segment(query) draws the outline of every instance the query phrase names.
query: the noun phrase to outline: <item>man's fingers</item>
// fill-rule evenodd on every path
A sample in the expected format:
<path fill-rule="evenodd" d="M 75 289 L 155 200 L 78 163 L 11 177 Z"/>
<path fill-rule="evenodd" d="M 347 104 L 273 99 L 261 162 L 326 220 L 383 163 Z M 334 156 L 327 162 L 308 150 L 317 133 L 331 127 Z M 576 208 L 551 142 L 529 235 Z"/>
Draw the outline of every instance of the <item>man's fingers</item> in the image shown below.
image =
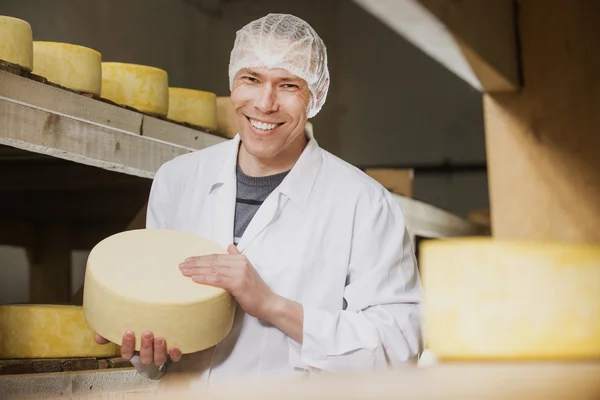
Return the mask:
<path fill-rule="evenodd" d="M 173 362 L 177 362 L 181 359 L 182 355 L 181 351 L 179 349 L 172 347 L 168 349 L 169 356 Z"/>
<path fill-rule="evenodd" d="M 235 245 L 231 244 L 230 244 L 227 249 L 228 253 L 231 255 L 240 255 L 241 253 Z"/>
<path fill-rule="evenodd" d="M 230 268 L 226 267 L 217 266 L 213 267 L 187 267 L 181 268 L 182 275 L 189 277 L 203 275 L 208 275 L 226 277 L 231 277 L 232 275 Z"/>
<path fill-rule="evenodd" d="M 228 285 L 232 278 L 227 276 L 215 275 L 205 275 L 201 274 L 199 275 L 192 275 L 191 277 L 194 282 L 224 288 L 226 289 Z"/>
<path fill-rule="evenodd" d="M 95 340 L 97 344 L 101 344 L 102 345 L 110 343 L 110 341 L 108 340 L 96 333 L 95 336 Z"/>
<path fill-rule="evenodd" d="M 141 346 L 139 354 L 140 354 L 140 360 L 143 365 L 149 365 L 153 363 L 154 353 L 153 347 L 154 341 L 153 334 L 150 332 L 144 332 L 142 336 L 141 342 Z"/>
<path fill-rule="evenodd" d="M 133 357 L 135 350 L 135 336 L 133 332 L 127 331 L 123 337 L 121 348 L 121 357 L 128 361 Z"/>
<path fill-rule="evenodd" d="M 157 337 L 154 341 L 154 361 L 155 365 L 160 366 L 164 364 L 166 362 L 167 358 L 167 351 L 165 341 L 162 337 Z"/>

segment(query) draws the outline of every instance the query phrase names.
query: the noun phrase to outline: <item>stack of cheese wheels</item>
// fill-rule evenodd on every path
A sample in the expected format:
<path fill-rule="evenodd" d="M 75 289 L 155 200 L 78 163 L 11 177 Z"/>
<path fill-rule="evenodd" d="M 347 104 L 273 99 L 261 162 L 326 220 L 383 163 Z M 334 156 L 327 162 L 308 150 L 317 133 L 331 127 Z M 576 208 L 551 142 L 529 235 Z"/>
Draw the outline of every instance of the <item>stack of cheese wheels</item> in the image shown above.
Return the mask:
<path fill-rule="evenodd" d="M 25 21 L 19 19 L 6 16 L 0 16 L 0 60 L 17 65 L 23 69 L 30 72 L 33 70 L 33 47 L 32 30 L 30 24 Z"/>
<path fill-rule="evenodd" d="M 533 360 L 596 359 L 600 357 L 600 245 L 527 241 L 511 241 L 481 237 L 430 241 L 422 244 L 420 260 L 425 296 L 425 330 L 428 346 L 439 360 Z"/>
<path fill-rule="evenodd" d="M 234 112 L 230 97 L 219 96 L 221 97 L 217 97 L 217 121 L 218 119 L 217 128 L 218 132 L 224 135 L 229 138 L 234 138 L 238 131 L 234 119 Z"/>
<path fill-rule="evenodd" d="M 101 54 L 93 49 L 81 46 L 63 43 L 34 41 L 34 66 L 33 73 L 44 77 L 51 82 L 76 91 L 97 95 L 101 94 L 102 75 L 101 62 Z"/>
<path fill-rule="evenodd" d="M 197 90 L 182 88 L 172 88 L 169 88 L 169 105 L 168 118 L 178 122 L 187 123 L 211 130 L 217 130 L 217 111 L 216 94 L 208 92 Z"/>
<path fill-rule="evenodd" d="M 114 344 L 102 345 L 97 344 L 94 339 L 95 333 L 85 320 L 82 307 L 75 306 L 35 305 L 1 305 L 0 310 L 0 359 L 37 358 L 66 358 L 89 357 L 111 357 L 118 356 L 120 352 L 119 346 Z"/>
<path fill-rule="evenodd" d="M 178 348 L 185 354 L 199 351 L 214 346 L 228 335 L 232 326 L 236 303 L 230 294 L 222 289 L 196 283 L 182 274 L 178 266 L 188 257 L 212 254 L 227 254 L 220 246 L 194 234 L 160 229 L 141 229 L 118 233 L 103 240 L 93 248 L 88 258 L 84 287 L 84 304 L 85 316 L 90 325 L 102 336 L 113 342 L 120 343 L 125 332 L 130 329 L 136 336 L 136 349 L 140 350 L 141 336 L 146 330 L 164 338 L 168 346 Z"/>
<path fill-rule="evenodd" d="M 153 67 L 141 65 L 122 63 L 102 62 L 102 87 L 101 96 L 118 104 L 128 106 L 139 111 L 150 114 L 166 117 L 168 113 L 169 104 L 168 81 L 168 75 L 166 71 Z"/>

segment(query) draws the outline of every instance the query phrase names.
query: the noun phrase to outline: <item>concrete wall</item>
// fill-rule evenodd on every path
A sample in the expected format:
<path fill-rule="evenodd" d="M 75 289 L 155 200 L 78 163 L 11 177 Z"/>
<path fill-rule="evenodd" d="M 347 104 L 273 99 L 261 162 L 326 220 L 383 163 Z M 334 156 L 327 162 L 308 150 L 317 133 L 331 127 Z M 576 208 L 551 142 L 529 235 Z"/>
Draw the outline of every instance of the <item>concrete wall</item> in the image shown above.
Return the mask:
<path fill-rule="evenodd" d="M 485 163 L 485 156 L 481 96 L 449 72 L 415 48 L 350 0 L 224 0 L 219 16 L 200 10 L 192 0 L 114 0 L 92 1 L 68 0 L 0 0 L 0 13 L 24 19 L 33 26 L 34 40 L 62 41 L 91 47 L 101 52 L 104 60 L 147 64 L 167 70 L 171 86 L 181 86 L 211 91 L 221 95 L 228 95 L 227 65 L 236 30 L 251 20 L 271 12 L 288 12 L 305 19 L 319 32 L 328 47 L 332 84 L 327 103 L 321 113 L 313 120 L 317 138 L 322 147 L 358 166 L 397 165 L 435 165 L 445 163 Z M 473 209 L 487 206 L 487 183 L 485 172 L 464 172 L 422 173 L 417 169 L 414 189 L 415 197 L 462 215 Z M 4 282 L 8 270 L 16 270 L 14 265 L 26 265 L 23 251 L 0 249 L 0 279 Z M 1 288 L 0 303 L 19 297 L 23 290 Z M 85 256 L 75 255 L 74 286 L 82 279 L 81 271 Z M 11 281 L 27 282 L 23 274 Z"/>

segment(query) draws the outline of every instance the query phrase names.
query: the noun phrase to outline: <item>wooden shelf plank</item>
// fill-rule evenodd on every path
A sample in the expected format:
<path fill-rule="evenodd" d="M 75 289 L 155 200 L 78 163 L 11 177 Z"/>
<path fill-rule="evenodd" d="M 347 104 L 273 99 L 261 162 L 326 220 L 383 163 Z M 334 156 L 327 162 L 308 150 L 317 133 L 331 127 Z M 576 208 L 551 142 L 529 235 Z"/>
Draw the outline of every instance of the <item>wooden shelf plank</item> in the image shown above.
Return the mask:
<path fill-rule="evenodd" d="M 163 163 L 175 157 L 222 142 L 228 139 L 166 121 L 161 120 L 133 111 L 0 70 L 0 144 L 110 170 L 151 179 Z"/>

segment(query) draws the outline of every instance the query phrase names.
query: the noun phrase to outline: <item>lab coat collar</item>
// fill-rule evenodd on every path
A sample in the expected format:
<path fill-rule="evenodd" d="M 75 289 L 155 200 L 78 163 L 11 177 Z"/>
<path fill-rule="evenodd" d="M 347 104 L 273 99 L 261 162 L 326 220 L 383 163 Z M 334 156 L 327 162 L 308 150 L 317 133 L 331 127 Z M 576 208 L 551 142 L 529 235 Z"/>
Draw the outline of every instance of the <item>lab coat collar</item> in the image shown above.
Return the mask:
<path fill-rule="evenodd" d="M 236 168 L 239 148 L 240 142 L 240 138 L 239 134 L 235 134 L 237 135 L 226 144 L 230 147 L 225 159 L 224 158 L 218 173 L 209 188 L 209 193 L 211 193 L 215 188 L 224 184 L 231 181 L 235 182 L 236 178 L 235 172 Z"/>
<path fill-rule="evenodd" d="M 317 176 L 322 162 L 320 148 L 311 131 L 307 129 L 306 134 L 308 138 L 308 143 L 295 165 L 283 181 L 279 187 L 279 192 L 286 196 L 303 210 L 305 209 Z M 238 133 L 229 143 L 231 146 L 230 150 L 224 159 L 219 171 L 210 187 L 209 194 L 217 187 L 230 182 L 235 182 L 236 178 L 235 172 L 237 161 L 240 142 L 240 137 Z"/>
<path fill-rule="evenodd" d="M 282 182 L 279 189 L 282 194 L 286 196 L 302 210 L 306 208 L 312 190 L 322 163 L 322 159 L 319 145 L 309 131 L 306 132 L 309 140 L 307 145 L 293 168 Z"/>

